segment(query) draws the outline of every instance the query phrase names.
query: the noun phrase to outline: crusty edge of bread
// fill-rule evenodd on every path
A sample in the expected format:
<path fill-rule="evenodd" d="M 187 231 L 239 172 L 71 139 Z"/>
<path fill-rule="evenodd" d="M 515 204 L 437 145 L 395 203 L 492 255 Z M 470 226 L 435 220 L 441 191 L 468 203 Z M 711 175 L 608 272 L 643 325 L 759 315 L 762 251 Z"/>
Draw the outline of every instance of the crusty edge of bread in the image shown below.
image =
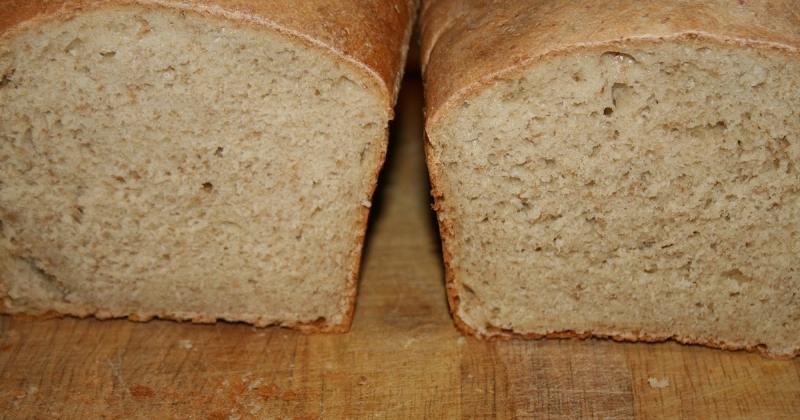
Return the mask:
<path fill-rule="evenodd" d="M 353 264 L 350 278 L 346 287 L 348 303 L 343 323 L 331 328 L 314 330 L 313 327 L 303 326 L 295 327 L 303 332 L 348 332 L 352 324 L 356 305 L 362 260 L 371 209 L 362 206 L 362 219 L 359 226 L 359 235 L 356 241 L 356 247 L 354 251 Z M 403 40 L 401 65 L 397 72 L 392 104 L 396 102 L 399 91 L 399 87 L 404 74 L 407 57 L 414 28 L 418 2 L 415 1 L 415 7 L 407 25 Z M 370 178 L 370 190 L 368 194 L 370 204 L 374 197 L 381 171 L 385 163 L 388 149 L 389 129 L 388 124 L 385 129 L 379 153 L 378 164 Z M 393 110 L 389 117 L 393 119 Z"/>
<path fill-rule="evenodd" d="M 347 51 L 342 47 L 330 42 L 326 42 L 310 34 L 283 24 L 260 13 L 250 13 L 236 9 L 235 5 L 201 4 L 184 0 L 52 0 L 48 3 L 41 0 L 16 0 L 23 5 L 13 4 L 5 6 L 13 12 L 4 11 L 5 16 L 0 16 L 0 39 L 11 36 L 17 31 L 24 30 L 27 26 L 54 20 L 66 20 L 80 13 L 106 6 L 138 5 L 144 7 L 154 7 L 195 13 L 209 17 L 220 18 L 233 23 L 250 25 L 257 28 L 269 30 L 294 40 L 301 41 L 304 45 L 324 52 L 333 56 L 338 61 L 349 65 L 364 77 L 365 80 L 381 93 L 385 109 L 391 119 L 399 90 L 401 78 L 397 76 L 405 64 L 409 41 L 419 7 L 419 0 L 404 0 L 408 7 L 408 19 L 401 44 L 388 46 L 385 50 Z M 389 74 L 368 64 L 372 57 L 376 63 L 393 63 L 392 55 L 399 53 L 399 60 Z M 393 28 L 383 28 L 385 32 Z M 309 17 L 313 24 L 314 17 Z"/>
<path fill-rule="evenodd" d="M 333 324 L 323 321 L 285 323 L 278 321 L 263 325 L 256 322 L 258 316 L 243 316 L 236 319 L 224 319 L 197 313 L 181 313 L 177 312 L 118 315 L 111 315 L 110 311 L 103 309 L 78 313 L 59 313 L 53 311 L 38 315 L 23 315 L 11 313 L 0 298 L 0 314 L 7 314 L 19 317 L 42 319 L 71 316 L 81 318 L 94 317 L 98 319 L 126 318 L 132 321 L 144 322 L 156 318 L 177 321 L 189 321 L 200 324 L 213 324 L 220 320 L 252 324 L 258 327 L 281 326 L 295 329 L 304 333 L 347 333 L 352 325 L 356 305 L 362 258 L 370 212 L 370 208 L 362 206 L 357 238 L 351 252 L 352 258 L 351 272 L 346 281 L 344 314 L 341 323 Z M 240 14 L 227 14 L 216 11 L 212 13 L 192 7 L 190 3 L 184 4 L 179 10 L 225 19 L 238 23 L 253 24 L 260 28 L 276 32 L 289 39 L 299 41 L 305 45 L 331 55 L 335 59 L 351 65 L 356 71 L 366 75 L 386 100 L 388 119 L 393 119 L 393 106 L 396 101 L 403 75 L 419 1 L 411 0 L 412 7 L 401 45 L 401 65 L 396 69 L 393 92 L 389 92 L 389 88 L 379 74 L 365 64 L 339 50 L 298 32 L 280 26 L 263 18 L 255 19 L 248 19 Z M 0 28 L 0 39 L 11 37 L 19 30 L 24 30 L 22 23 L 29 25 L 41 24 L 56 20 L 65 20 L 86 9 L 75 8 L 68 12 L 50 13 L 19 21 L 12 26 Z M 387 126 L 381 139 L 378 162 L 370 177 L 368 199 L 372 200 L 377 187 L 379 176 L 385 162 L 388 145 L 389 133 L 387 120 Z M 146 7 L 175 8 L 173 3 L 168 3 L 161 0 L 109 0 L 104 2 L 92 2 L 91 7 L 101 7 L 105 5 L 134 4 Z M 0 290 L 3 289 L 2 278 L 0 278 Z"/>
<path fill-rule="evenodd" d="M 465 334 L 479 339 L 496 340 L 556 338 L 606 338 L 621 342 L 659 342 L 672 341 L 726 350 L 742 350 L 752 352 L 758 352 L 766 357 L 774 359 L 791 359 L 800 355 L 800 346 L 789 353 L 773 353 L 765 344 L 749 344 L 714 340 L 710 338 L 663 333 L 626 332 L 599 330 L 576 331 L 570 330 L 541 333 L 519 333 L 499 328 L 484 334 L 469 326 L 459 315 L 460 298 L 457 287 L 458 281 L 452 262 L 453 256 L 449 244 L 453 239 L 453 225 L 447 216 L 451 213 L 447 207 L 439 173 L 439 166 L 435 159 L 429 133 L 438 121 L 442 112 L 432 113 L 426 107 L 425 142 L 426 160 L 430 176 L 431 190 L 440 233 L 445 270 L 445 283 L 450 312 L 456 327 Z M 746 47 L 771 49 L 797 55 L 800 61 L 800 50 L 791 46 L 769 42 L 760 42 L 752 40 L 725 38 L 697 32 L 686 32 L 667 37 L 634 37 L 605 42 L 574 45 L 569 48 L 554 50 L 536 56 L 495 73 L 490 74 L 455 93 L 435 111 L 446 111 L 465 98 L 479 93 L 482 88 L 501 78 L 510 78 L 545 60 L 550 60 L 581 51 L 621 47 L 633 44 L 656 44 L 666 41 L 699 40 Z M 445 217 L 438 217 L 439 213 Z"/>
<path fill-rule="evenodd" d="M 747 38 L 724 36 L 706 32 L 693 30 L 673 33 L 669 35 L 654 36 L 650 35 L 634 36 L 597 42 L 586 42 L 574 44 L 527 57 L 499 70 L 488 73 L 451 93 L 439 103 L 431 104 L 426 113 L 426 127 L 435 125 L 441 115 L 452 108 L 456 107 L 459 102 L 478 93 L 483 88 L 498 80 L 514 77 L 525 69 L 535 66 L 539 62 L 573 54 L 577 52 L 606 48 L 611 48 L 635 44 L 641 45 L 650 44 L 656 44 L 669 41 L 685 41 L 696 40 L 748 48 L 772 50 L 800 56 L 800 48 L 787 44 Z M 435 76 L 425 74 L 426 85 L 435 81 L 428 81 Z"/>

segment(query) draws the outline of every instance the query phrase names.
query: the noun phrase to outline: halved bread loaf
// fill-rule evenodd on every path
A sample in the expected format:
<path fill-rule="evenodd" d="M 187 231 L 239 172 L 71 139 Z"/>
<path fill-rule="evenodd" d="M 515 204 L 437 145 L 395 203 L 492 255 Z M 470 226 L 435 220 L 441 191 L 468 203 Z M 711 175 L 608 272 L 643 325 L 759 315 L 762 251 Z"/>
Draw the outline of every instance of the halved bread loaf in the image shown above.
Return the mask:
<path fill-rule="evenodd" d="M 7 1 L 0 2 L 0 291 L 3 313 L 54 313 L 82 316 L 121 317 L 142 320 L 158 317 L 199 322 L 241 321 L 263 326 L 276 324 L 314 331 L 347 331 L 351 322 L 362 245 L 371 198 L 386 149 L 387 133 L 416 5 L 410 0 L 202 1 L 155 0 Z"/>
<path fill-rule="evenodd" d="M 456 322 L 464 331 L 481 336 L 526 337 L 604 336 L 622 340 L 674 340 L 730 349 L 757 349 L 773 356 L 791 356 L 800 353 L 800 15 L 795 1 L 558 1 L 524 0 L 511 2 L 442 0 L 425 4 L 423 14 L 423 61 L 426 82 L 428 158 L 445 252 L 449 299 Z"/>

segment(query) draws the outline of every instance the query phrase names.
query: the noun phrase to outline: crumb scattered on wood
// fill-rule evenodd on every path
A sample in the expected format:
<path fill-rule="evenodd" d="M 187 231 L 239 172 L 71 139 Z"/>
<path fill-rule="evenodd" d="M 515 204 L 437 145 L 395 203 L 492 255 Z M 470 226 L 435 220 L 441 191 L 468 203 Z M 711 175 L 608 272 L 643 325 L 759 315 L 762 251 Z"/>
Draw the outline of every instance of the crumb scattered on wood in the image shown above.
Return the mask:
<path fill-rule="evenodd" d="M 666 388 L 670 385 L 669 380 L 666 378 L 659 379 L 657 378 L 651 377 L 647 380 L 651 388 L 660 389 Z"/>

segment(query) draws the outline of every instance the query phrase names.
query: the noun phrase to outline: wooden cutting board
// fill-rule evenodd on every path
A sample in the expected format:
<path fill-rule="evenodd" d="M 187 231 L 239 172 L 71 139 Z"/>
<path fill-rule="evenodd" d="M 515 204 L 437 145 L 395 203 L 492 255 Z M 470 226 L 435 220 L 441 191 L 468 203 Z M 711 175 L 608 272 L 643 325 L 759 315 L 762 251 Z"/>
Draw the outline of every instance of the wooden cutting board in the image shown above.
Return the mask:
<path fill-rule="evenodd" d="M 773 361 L 755 354 L 722 351 L 675 344 L 628 344 L 597 340 L 571 340 L 484 342 L 461 336 L 453 327 L 445 299 L 440 250 L 429 199 L 422 145 L 421 88 L 418 81 L 409 80 L 402 94 L 388 162 L 382 176 L 365 255 L 358 305 L 350 334 L 309 336 L 283 329 L 257 329 L 238 324 L 202 326 L 162 321 L 143 323 L 67 319 L 38 321 L 0 317 L 0 416 L 7 418 L 160 418 L 402 418 L 632 418 L 800 418 L 800 361 Z"/>

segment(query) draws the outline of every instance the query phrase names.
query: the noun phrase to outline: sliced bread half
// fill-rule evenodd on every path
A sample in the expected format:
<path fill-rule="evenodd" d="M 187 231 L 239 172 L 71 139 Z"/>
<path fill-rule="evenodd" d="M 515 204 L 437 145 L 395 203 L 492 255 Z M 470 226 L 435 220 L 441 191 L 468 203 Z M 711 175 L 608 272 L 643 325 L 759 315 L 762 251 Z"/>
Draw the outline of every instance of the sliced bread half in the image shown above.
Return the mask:
<path fill-rule="evenodd" d="M 0 1 L 0 293 L 3 313 L 49 313 L 144 320 L 157 317 L 200 322 L 241 321 L 261 326 L 278 324 L 313 331 L 347 331 L 351 321 L 362 245 L 371 198 L 386 149 L 387 132 L 416 8 L 414 0 L 197 1 L 161 0 Z"/>
<path fill-rule="evenodd" d="M 731 349 L 757 349 L 776 357 L 800 353 L 800 23 L 796 1 L 780 0 L 687 2 L 674 0 L 555 1 L 525 0 L 511 2 L 442 0 L 424 5 L 422 56 L 426 83 L 428 158 L 445 253 L 449 299 L 455 320 L 464 331 L 484 337 L 610 337 L 621 340 L 674 340 Z"/>

